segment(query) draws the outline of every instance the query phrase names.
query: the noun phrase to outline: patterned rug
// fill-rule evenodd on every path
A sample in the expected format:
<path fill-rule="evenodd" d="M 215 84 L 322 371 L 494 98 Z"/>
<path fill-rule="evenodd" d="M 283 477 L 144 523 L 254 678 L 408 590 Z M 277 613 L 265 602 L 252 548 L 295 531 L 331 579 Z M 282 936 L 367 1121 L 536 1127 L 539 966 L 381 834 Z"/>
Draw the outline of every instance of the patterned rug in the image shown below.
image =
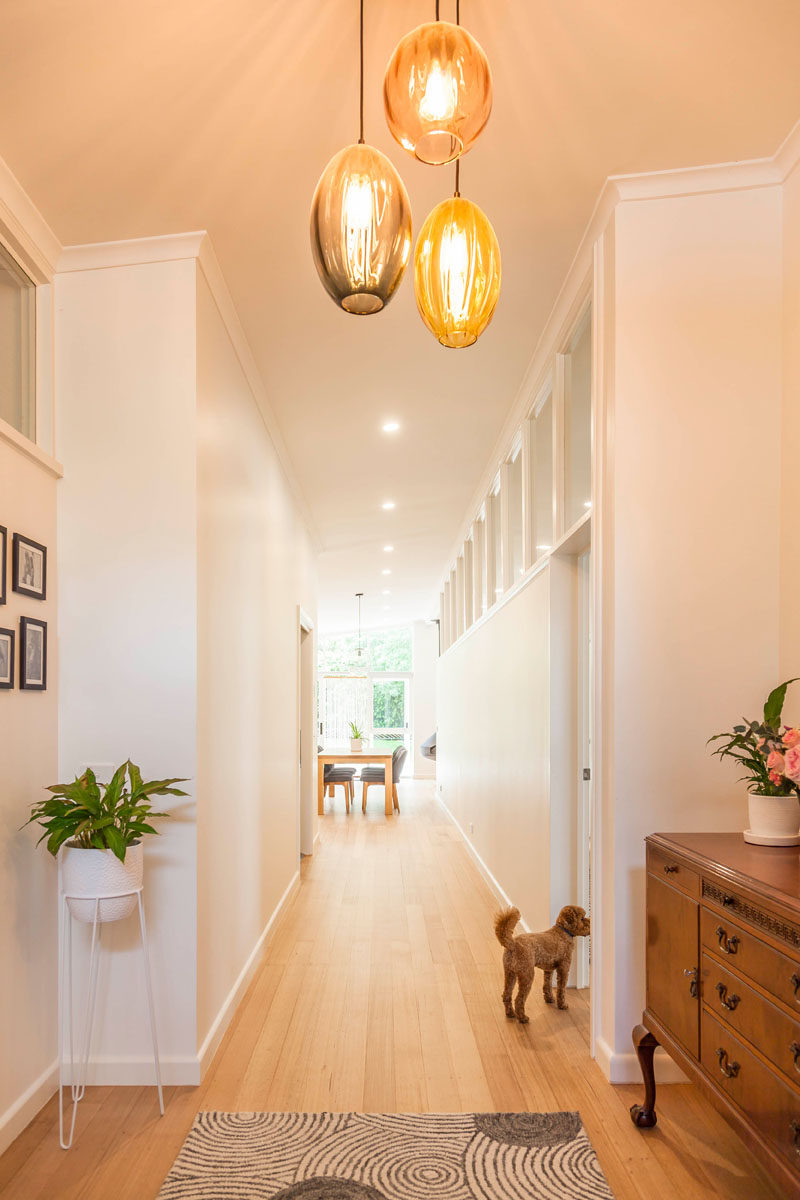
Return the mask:
<path fill-rule="evenodd" d="M 158 1200 L 614 1200 L 577 1112 L 402 1115 L 379 1114 L 224 1112 L 198 1113 L 191 1131 L 160 1192 Z"/>

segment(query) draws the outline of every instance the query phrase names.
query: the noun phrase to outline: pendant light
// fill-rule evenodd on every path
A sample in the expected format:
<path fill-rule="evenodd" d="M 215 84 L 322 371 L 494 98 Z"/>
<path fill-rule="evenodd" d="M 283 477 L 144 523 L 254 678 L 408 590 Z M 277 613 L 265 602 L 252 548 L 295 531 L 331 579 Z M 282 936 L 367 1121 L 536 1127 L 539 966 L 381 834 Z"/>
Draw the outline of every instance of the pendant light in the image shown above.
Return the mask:
<path fill-rule="evenodd" d="M 474 344 L 491 321 L 499 297 L 501 282 L 501 260 L 499 244 L 491 224 L 481 209 L 474 203 L 461 197 L 459 189 L 459 163 L 456 161 L 456 178 L 454 196 L 438 204 L 428 216 L 419 234 L 414 256 L 414 283 L 417 306 L 425 324 L 444 347 L 464 348 Z"/>
<path fill-rule="evenodd" d="M 313 258 L 322 284 L 336 303 L 349 313 L 367 315 L 378 312 L 387 304 L 401 281 L 409 256 L 411 244 L 411 209 L 405 186 L 394 166 L 386 156 L 364 142 L 364 0 L 360 2 L 360 134 L 358 142 L 343 149 L 333 156 L 320 177 L 313 199 L 310 217 L 310 233 Z"/>
<path fill-rule="evenodd" d="M 492 77 L 487 57 L 479 44 L 459 23 L 458 3 L 455 24 L 439 20 L 439 4 L 436 0 L 435 21 L 421 25 L 401 39 L 389 60 L 384 79 L 384 105 L 387 122 L 392 135 L 407 151 L 426 164 L 442 165 L 454 160 L 471 148 L 487 123 L 492 108 Z"/>

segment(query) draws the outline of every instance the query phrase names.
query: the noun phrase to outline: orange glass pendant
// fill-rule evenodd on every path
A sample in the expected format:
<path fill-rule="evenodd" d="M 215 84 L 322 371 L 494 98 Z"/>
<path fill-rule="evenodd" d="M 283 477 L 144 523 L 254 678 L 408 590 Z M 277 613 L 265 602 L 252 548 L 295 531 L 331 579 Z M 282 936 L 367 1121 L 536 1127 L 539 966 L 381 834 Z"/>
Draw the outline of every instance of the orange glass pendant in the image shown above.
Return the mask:
<path fill-rule="evenodd" d="M 384 104 L 387 123 L 392 134 L 404 149 L 426 164 L 441 165 L 452 161 L 471 148 L 488 121 L 492 104 L 492 79 L 488 60 L 478 42 L 460 25 L 437 20 L 420 26 L 401 39 L 391 57 L 384 77 Z"/>
<path fill-rule="evenodd" d="M 444 347 L 464 348 L 474 344 L 491 321 L 499 297 L 501 282 L 501 259 L 498 241 L 489 220 L 478 206 L 456 194 L 435 207 L 428 216 L 419 234 L 414 256 L 414 283 L 417 306 L 425 324 Z"/>

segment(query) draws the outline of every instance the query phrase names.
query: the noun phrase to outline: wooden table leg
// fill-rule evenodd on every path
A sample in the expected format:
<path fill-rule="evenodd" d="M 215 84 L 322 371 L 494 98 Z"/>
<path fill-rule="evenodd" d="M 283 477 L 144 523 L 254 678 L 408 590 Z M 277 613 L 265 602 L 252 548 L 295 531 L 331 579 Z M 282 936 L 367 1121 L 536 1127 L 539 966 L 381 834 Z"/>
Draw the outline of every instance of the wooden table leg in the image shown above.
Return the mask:
<path fill-rule="evenodd" d="M 393 801 L 392 786 L 393 782 L 392 773 L 392 759 L 389 758 L 385 766 L 385 815 L 389 817 L 393 816 Z"/>
<path fill-rule="evenodd" d="M 324 815 L 324 765 L 318 762 L 318 815 L 320 816 Z"/>

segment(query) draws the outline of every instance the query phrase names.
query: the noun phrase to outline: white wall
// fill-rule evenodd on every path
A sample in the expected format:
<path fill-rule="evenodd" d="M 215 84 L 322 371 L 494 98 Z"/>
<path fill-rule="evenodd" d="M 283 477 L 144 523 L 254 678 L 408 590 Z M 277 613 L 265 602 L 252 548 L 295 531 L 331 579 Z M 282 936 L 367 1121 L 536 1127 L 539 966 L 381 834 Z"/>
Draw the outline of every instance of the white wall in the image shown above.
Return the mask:
<path fill-rule="evenodd" d="M 783 268 L 784 272 L 783 309 L 783 402 L 780 435 L 781 502 L 780 515 L 780 681 L 800 675 L 800 623 L 796 617 L 800 595 L 800 473 L 797 456 L 800 445 L 800 166 L 797 166 L 783 187 Z M 790 689 L 785 712 L 793 721 L 800 721 L 800 682 Z"/>
<path fill-rule="evenodd" d="M 414 762 L 407 766 L 408 773 L 418 778 L 433 778 L 436 774 L 436 761 L 422 756 L 419 748 L 437 729 L 436 683 L 437 661 L 439 650 L 439 632 L 437 624 L 424 621 L 415 621 L 412 628 L 413 677 L 412 682 L 413 695 L 412 699 Z"/>
<path fill-rule="evenodd" d="M 56 532 L 56 475 L 0 436 L 0 523 L 8 527 L 7 604 L 0 607 L 0 626 L 16 632 L 15 689 L 0 691 L 0 975 L 0 1153 L 52 1091 L 57 1047 L 54 1013 L 57 982 L 57 867 L 43 846 L 35 848 L 38 826 L 21 830 L 32 803 L 42 798 L 42 789 L 57 780 L 58 680 L 57 604 L 59 551 Z M 11 591 L 11 539 L 13 532 L 20 532 L 48 546 L 47 599 L 41 602 Z M 45 693 L 19 690 L 19 618 L 23 615 L 45 620 L 48 625 L 48 687 Z"/>
<path fill-rule="evenodd" d="M 117 765 L 130 755 L 148 778 L 187 775 L 192 796 L 197 788 L 197 624 L 195 390 L 195 261 L 188 260 L 72 272 L 55 277 L 57 439 L 66 474 L 59 495 L 61 662 L 59 775 L 68 778 L 88 763 Z M 188 1080 L 196 1070 L 196 832 L 192 799 L 180 805 L 178 818 L 160 823 L 164 836 L 147 840 L 145 855 L 145 897 L 160 1045 L 167 1080 Z M 135 922 L 127 921 L 104 932 L 104 942 L 114 953 L 105 960 L 98 1007 L 99 1025 L 94 1044 L 95 1079 L 117 1082 L 150 1081 L 152 1074 Z"/>
<path fill-rule="evenodd" d="M 439 659 L 438 684 L 437 786 L 441 798 L 492 875 L 532 928 L 545 928 L 550 924 L 549 667 L 549 568 L 545 568 Z"/>
<path fill-rule="evenodd" d="M 230 1013 L 225 1003 L 298 868 L 297 725 L 298 697 L 298 605 L 315 619 L 316 585 L 313 551 L 255 399 L 206 281 L 199 275 L 197 293 L 198 659 L 199 822 L 198 827 L 198 1045 L 208 1054 Z"/>
<path fill-rule="evenodd" d="M 614 512 L 613 581 L 609 579 L 613 626 L 613 754 L 613 834 L 615 954 L 603 954 L 602 971 L 614 973 L 613 1005 L 601 1012 L 601 1036 L 614 1055 L 631 1056 L 630 1029 L 639 1020 L 644 1000 L 644 836 L 653 831 L 740 830 L 746 821 L 745 792 L 735 770 L 710 756 L 705 739 L 747 714 L 758 713 L 778 673 L 778 517 L 780 502 L 776 439 L 780 421 L 781 331 L 780 191 L 779 187 L 621 204 L 615 216 L 615 364 L 613 388 L 613 494 L 602 498 Z"/>

